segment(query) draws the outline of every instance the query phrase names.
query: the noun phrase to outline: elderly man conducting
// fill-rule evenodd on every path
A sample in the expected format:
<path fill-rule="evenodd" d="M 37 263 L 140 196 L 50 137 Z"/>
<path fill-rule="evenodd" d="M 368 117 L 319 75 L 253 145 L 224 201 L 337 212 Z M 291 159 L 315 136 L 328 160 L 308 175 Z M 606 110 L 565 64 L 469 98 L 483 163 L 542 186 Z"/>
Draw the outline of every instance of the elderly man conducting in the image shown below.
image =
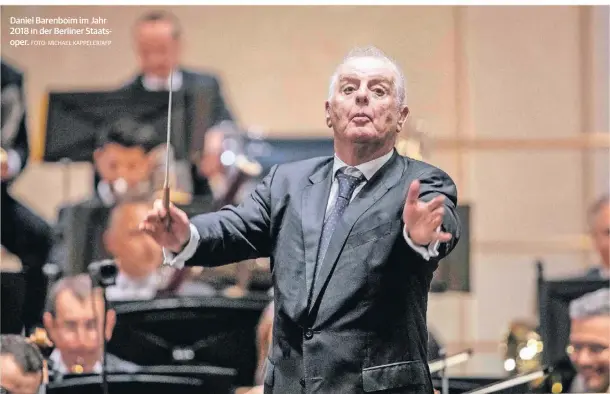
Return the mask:
<path fill-rule="evenodd" d="M 591 393 L 610 392 L 609 378 L 610 372 L 610 290 L 606 288 L 587 294 L 571 303 L 570 308 L 571 327 L 570 332 L 570 344 L 568 348 L 568 353 L 577 373 L 571 383 L 567 392 L 576 393 Z"/>
<path fill-rule="evenodd" d="M 433 393 L 427 361 L 427 296 L 432 276 L 440 260 L 456 246 L 460 232 L 460 223 L 456 213 L 457 193 L 455 184 L 445 172 L 428 164 L 399 155 L 394 148 L 396 138 L 407 117 L 403 76 L 397 65 L 376 48 L 353 50 L 337 69 L 331 80 L 330 93 L 325 105 L 326 125 L 333 130 L 335 155 L 276 165 L 240 205 L 192 218 L 190 224 L 186 214 L 172 205 L 167 213 L 159 200 L 140 226 L 164 246 L 167 264 L 214 266 L 257 257 L 270 257 L 274 283 L 274 324 L 272 346 L 265 364 L 264 393 L 314 393 L 322 394 L 379 392 L 390 393 Z M 164 221 L 171 218 L 169 232 Z"/>

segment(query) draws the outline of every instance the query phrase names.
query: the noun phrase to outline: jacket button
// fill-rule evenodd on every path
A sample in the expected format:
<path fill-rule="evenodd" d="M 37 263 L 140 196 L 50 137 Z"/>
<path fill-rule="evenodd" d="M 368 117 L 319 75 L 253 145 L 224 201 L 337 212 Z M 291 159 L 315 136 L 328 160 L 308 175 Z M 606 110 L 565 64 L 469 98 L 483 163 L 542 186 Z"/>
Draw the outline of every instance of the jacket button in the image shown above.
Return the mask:
<path fill-rule="evenodd" d="M 299 384 L 303 387 L 305 387 L 305 379 L 301 378 L 299 381 Z"/>
<path fill-rule="evenodd" d="M 305 339 L 312 339 L 314 334 L 312 329 L 311 328 L 307 328 L 309 329 L 306 329 L 304 335 Z"/>

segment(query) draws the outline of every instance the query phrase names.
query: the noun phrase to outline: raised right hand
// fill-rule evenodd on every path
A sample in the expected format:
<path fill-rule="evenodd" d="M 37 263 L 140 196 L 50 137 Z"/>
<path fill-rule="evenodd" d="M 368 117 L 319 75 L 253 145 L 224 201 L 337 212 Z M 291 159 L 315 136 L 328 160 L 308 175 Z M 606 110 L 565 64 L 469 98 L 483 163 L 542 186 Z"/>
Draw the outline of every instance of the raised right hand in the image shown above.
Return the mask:
<path fill-rule="evenodd" d="M 149 211 L 146 217 L 139 225 L 140 230 L 148 234 L 161 246 L 168 249 L 174 253 L 179 253 L 186 245 L 190 238 L 190 223 L 188 217 L 185 212 L 177 208 L 174 204 L 170 203 L 169 209 L 169 213 L 171 220 L 171 225 L 168 231 L 165 224 L 164 219 L 168 213 L 164 207 L 162 199 L 157 199 L 153 205 L 153 209 Z"/>

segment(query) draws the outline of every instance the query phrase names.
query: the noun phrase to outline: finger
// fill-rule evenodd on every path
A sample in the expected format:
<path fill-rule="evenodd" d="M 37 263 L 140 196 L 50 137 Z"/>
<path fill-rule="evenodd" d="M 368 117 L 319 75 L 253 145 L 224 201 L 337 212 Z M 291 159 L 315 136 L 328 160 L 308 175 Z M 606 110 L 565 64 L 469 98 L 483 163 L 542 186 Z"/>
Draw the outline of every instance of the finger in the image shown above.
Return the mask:
<path fill-rule="evenodd" d="M 438 240 L 440 242 L 447 242 L 452 239 L 452 234 L 450 233 L 443 232 L 439 232 L 435 234 L 433 238 L 436 240 Z"/>
<path fill-rule="evenodd" d="M 153 210 L 156 214 L 157 216 L 161 218 L 165 217 L 166 213 L 165 206 L 164 208 L 163 200 L 159 199 L 158 199 L 154 201 L 153 206 Z"/>
<path fill-rule="evenodd" d="M 427 203 L 426 202 L 426 206 L 429 211 L 433 211 L 442 206 L 445 200 L 445 195 L 441 195 L 436 197 Z"/>
<path fill-rule="evenodd" d="M 170 207 L 170 213 L 172 220 L 182 222 L 188 222 L 188 217 L 185 212 L 175 206 L 175 205 L 171 204 Z"/>
<path fill-rule="evenodd" d="M 435 218 L 440 216 L 442 218 L 444 214 L 445 209 L 444 206 L 441 206 L 432 211 L 431 214 Z"/>
<path fill-rule="evenodd" d="M 409 205 L 417 204 L 419 196 L 420 187 L 420 183 L 419 180 L 414 180 L 411 184 L 408 191 L 406 200 L 406 204 Z"/>

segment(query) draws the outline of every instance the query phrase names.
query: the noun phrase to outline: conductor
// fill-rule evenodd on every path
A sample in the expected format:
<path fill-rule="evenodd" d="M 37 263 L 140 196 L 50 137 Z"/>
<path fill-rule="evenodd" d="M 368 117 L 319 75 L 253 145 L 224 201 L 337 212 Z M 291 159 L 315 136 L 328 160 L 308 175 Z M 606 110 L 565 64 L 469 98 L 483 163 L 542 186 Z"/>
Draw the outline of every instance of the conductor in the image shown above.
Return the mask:
<path fill-rule="evenodd" d="M 334 132 L 334 156 L 317 158 L 274 166 L 251 194 L 237 207 L 227 206 L 217 212 L 195 216 L 189 221 L 185 213 L 171 205 L 168 213 L 159 200 L 139 227 L 150 234 L 164 249 L 167 264 L 178 266 L 216 266 L 258 257 L 270 257 L 274 286 L 274 326 L 272 344 L 265 366 L 264 393 L 361 393 L 382 391 L 386 393 L 433 393 L 427 361 L 427 296 L 433 274 L 442 258 L 452 251 L 459 239 L 460 225 L 456 212 L 457 192 L 455 184 L 445 172 L 428 164 L 399 155 L 394 148 L 395 140 L 409 112 L 405 102 L 404 78 L 398 66 L 378 49 L 370 47 L 351 51 L 333 75 L 325 108 L 327 126 Z M 169 213 L 172 223 L 168 232 L 163 220 Z"/>

